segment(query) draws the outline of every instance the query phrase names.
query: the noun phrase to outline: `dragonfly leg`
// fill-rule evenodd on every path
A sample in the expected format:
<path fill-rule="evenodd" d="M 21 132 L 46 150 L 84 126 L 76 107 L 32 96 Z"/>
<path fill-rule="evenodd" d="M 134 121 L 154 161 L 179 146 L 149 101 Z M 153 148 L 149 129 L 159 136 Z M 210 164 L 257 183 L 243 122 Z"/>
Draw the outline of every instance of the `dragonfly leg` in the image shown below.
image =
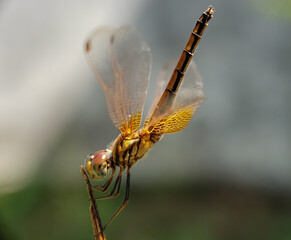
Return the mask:
<path fill-rule="evenodd" d="M 122 176 L 122 171 L 120 170 L 116 179 L 113 187 L 111 193 L 107 196 L 95 198 L 96 200 L 107 199 L 113 198 L 118 196 L 119 194 L 121 184 Z"/>
<path fill-rule="evenodd" d="M 115 170 L 117 169 L 113 168 L 110 176 L 106 182 L 103 186 L 96 186 L 92 185 L 92 187 L 100 192 L 105 192 L 107 190 L 111 183 L 113 179 L 115 172 Z"/>
<path fill-rule="evenodd" d="M 129 200 L 130 184 L 130 170 L 128 167 L 127 171 L 127 175 L 126 184 L 125 194 L 122 206 L 119 208 L 113 216 L 104 227 L 103 229 L 105 229 L 114 219 L 123 209 L 127 204 Z"/>

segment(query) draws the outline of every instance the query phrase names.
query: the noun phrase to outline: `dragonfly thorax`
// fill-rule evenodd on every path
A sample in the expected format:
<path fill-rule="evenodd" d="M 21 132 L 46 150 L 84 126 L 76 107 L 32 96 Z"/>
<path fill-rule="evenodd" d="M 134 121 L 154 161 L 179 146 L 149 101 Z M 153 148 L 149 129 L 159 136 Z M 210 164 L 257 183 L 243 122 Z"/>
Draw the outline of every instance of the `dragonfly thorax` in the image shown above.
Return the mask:
<path fill-rule="evenodd" d="M 112 166 L 118 166 L 122 168 L 130 167 L 135 164 L 136 161 L 144 156 L 153 145 L 159 140 L 161 136 L 153 135 L 147 131 L 143 129 L 129 135 L 125 134 L 120 134 L 114 143 L 112 147 Z"/>

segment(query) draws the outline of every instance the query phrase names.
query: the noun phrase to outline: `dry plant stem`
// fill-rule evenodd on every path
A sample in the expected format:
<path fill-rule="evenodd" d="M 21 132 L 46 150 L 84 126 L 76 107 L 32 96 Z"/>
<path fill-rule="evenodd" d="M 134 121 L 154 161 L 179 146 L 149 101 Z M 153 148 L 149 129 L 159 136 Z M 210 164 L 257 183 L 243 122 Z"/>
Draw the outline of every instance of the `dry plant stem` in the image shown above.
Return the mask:
<path fill-rule="evenodd" d="M 101 221 L 97 207 L 97 206 L 91 183 L 90 182 L 86 172 L 85 171 L 83 166 L 81 166 L 81 174 L 83 175 L 85 182 L 87 186 L 87 190 L 89 195 L 90 205 L 90 211 L 92 224 L 94 235 L 94 239 L 97 240 L 106 240 L 106 238 Z"/>

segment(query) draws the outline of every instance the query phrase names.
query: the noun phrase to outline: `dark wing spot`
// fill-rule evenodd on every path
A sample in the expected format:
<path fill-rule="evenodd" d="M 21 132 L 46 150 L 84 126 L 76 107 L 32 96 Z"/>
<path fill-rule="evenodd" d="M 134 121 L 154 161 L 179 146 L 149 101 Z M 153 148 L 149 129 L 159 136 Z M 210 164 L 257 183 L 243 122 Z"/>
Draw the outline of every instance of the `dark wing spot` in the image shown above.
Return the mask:
<path fill-rule="evenodd" d="M 86 52 L 90 52 L 91 50 L 91 42 L 89 41 L 87 41 L 85 48 Z"/>

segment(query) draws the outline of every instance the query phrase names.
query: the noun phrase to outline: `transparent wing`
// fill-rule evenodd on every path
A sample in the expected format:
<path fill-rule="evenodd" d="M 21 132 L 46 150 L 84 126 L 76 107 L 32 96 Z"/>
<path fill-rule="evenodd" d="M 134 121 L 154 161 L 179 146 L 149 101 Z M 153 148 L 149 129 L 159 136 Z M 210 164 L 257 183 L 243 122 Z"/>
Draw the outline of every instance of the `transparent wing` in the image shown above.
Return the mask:
<path fill-rule="evenodd" d="M 195 63 L 192 61 L 189 66 L 179 90 L 178 91 L 173 105 L 169 107 L 165 113 L 156 117 L 157 118 L 150 122 L 154 124 L 149 125 L 149 120 L 151 117 L 154 110 L 155 109 L 172 74 L 173 69 L 175 69 L 175 65 L 177 61 L 172 61 L 164 67 L 158 79 L 157 84 L 156 96 L 154 102 L 148 115 L 146 120 L 145 125 L 152 133 L 159 134 L 172 133 L 180 131 L 186 127 L 189 123 L 193 116 L 196 110 L 202 103 L 204 99 L 203 86 L 202 78 L 198 72 Z"/>
<path fill-rule="evenodd" d="M 144 103 L 147 91 L 148 83 L 151 67 L 151 51 L 147 43 L 141 37 L 136 30 L 128 26 L 123 26 L 119 28 L 109 27 L 102 27 L 93 32 L 88 38 L 85 47 L 85 54 L 91 67 L 97 78 L 104 92 L 111 120 L 119 131 L 129 133 L 138 129 L 140 125 Z"/>

